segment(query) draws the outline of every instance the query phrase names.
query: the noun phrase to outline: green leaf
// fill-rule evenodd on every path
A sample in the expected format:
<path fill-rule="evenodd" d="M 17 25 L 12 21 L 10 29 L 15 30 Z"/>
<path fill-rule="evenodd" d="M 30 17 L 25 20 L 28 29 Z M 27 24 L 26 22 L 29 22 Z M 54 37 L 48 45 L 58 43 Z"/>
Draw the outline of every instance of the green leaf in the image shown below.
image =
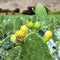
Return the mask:
<path fill-rule="evenodd" d="M 52 60 L 52 58 L 49 52 L 49 50 L 45 42 L 44 42 L 42 37 L 35 33 L 31 33 L 25 38 L 25 42 L 22 46 L 21 59 L 22 60 Z"/>
<path fill-rule="evenodd" d="M 10 40 L 10 36 L 7 37 L 1 41 L 0 45 L 1 47 L 2 48 L 6 50 L 12 49 L 14 47 L 14 43 Z"/>
<path fill-rule="evenodd" d="M 1 48 L 0 51 L 0 60 L 2 59 L 3 60 L 8 60 L 9 59 L 14 60 L 18 60 L 19 59 L 20 60 L 20 57 L 17 57 L 21 55 L 19 55 L 21 51 L 21 47 L 19 46 L 17 46 L 9 50 L 5 50 Z"/>
<path fill-rule="evenodd" d="M 15 23 L 15 30 L 21 29 L 20 28 L 20 27 L 22 24 L 22 19 L 21 21 L 20 17 L 17 17 L 15 20 L 14 25 Z"/>
<path fill-rule="evenodd" d="M 10 36 L 7 37 L 0 42 L 0 60 L 2 59 L 3 60 L 3 59 L 6 60 L 10 59 L 13 60 L 20 60 L 21 47 L 16 45 L 14 45 L 14 43 L 10 40 Z M 3 57 L 2 58 L 2 56 L 3 56 Z"/>
<path fill-rule="evenodd" d="M 47 15 L 47 14 L 46 10 L 42 4 L 38 4 L 35 9 L 35 14 L 42 20 L 46 19 Z"/>
<path fill-rule="evenodd" d="M 9 21 L 11 22 L 6 23 L 5 28 L 4 26 L 4 31 L 8 36 L 8 34 L 13 32 L 14 31 L 14 27 L 13 22 Z"/>
<path fill-rule="evenodd" d="M 20 59 L 21 47 L 19 46 L 17 46 L 7 52 L 9 56 L 13 58 L 13 60 L 20 60 Z M 8 56 L 7 55 L 7 57 L 8 57 Z"/>

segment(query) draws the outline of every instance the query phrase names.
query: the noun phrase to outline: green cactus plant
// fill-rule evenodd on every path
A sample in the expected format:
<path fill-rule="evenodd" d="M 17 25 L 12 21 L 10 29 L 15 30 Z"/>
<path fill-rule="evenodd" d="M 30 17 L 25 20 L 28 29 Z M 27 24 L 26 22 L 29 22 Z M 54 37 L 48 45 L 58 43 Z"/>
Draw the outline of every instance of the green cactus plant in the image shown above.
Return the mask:
<path fill-rule="evenodd" d="M 21 48 L 20 46 L 17 46 L 9 50 L 5 50 L 2 48 L 0 48 L 0 53 L 1 51 L 0 56 L 0 60 L 9 60 L 7 59 L 16 60 L 20 60 L 20 56 Z"/>
<path fill-rule="evenodd" d="M 49 20 L 50 18 L 49 22 L 48 27 L 49 25 L 49 29 L 53 32 L 53 37 L 52 37 L 55 42 L 59 40 L 60 40 L 60 20 L 59 22 L 60 18 L 59 17 L 60 15 L 49 15 Z"/>
<path fill-rule="evenodd" d="M 47 15 L 47 14 L 46 10 L 42 4 L 38 4 L 35 8 L 35 14 L 42 20 L 46 19 Z"/>
<path fill-rule="evenodd" d="M 20 57 L 21 47 L 18 45 L 19 46 L 15 45 L 14 44 L 10 39 L 10 36 L 7 37 L 0 42 L 0 60 L 10 60 L 8 59 L 13 60 L 20 60 Z"/>
<path fill-rule="evenodd" d="M 25 42 L 22 46 L 21 56 L 21 60 L 52 60 L 52 58 L 49 52 L 49 50 L 46 44 L 43 40 L 43 38 L 36 33 L 32 33 L 34 32 L 30 33 L 25 39 Z"/>
<path fill-rule="evenodd" d="M 40 28 L 44 31 L 46 31 L 46 30 L 48 27 L 47 23 L 48 25 L 48 19 L 49 21 L 48 15 L 45 8 L 42 4 L 38 4 L 35 8 L 35 14 L 37 18 L 36 19 L 40 21 L 43 27 Z"/>
<path fill-rule="evenodd" d="M 15 27 L 14 25 L 15 29 L 15 30 L 20 29 L 20 25 L 21 26 L 23 22 L 22 21 L 20 18 L 21 17 L 17 17 L 14 22 Z"/>

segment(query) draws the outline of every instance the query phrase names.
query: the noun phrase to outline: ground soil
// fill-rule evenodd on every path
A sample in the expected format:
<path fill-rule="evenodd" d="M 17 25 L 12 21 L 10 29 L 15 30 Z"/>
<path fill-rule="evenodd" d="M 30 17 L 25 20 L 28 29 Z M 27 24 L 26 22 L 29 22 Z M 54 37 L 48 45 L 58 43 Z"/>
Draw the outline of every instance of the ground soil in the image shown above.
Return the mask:
<path fill-rule="evenodd" d="M 13 10 L 17 8 L 21 9 L 20 10 L 21 13 L 22 11 L 28 9 L 26 8 L 30 6 L 34 6 L 37 5 L 39 3 L 41 3 L 45 6 L 50 10 L 55 11 L 53 10 L 58 11 L 60 11 L 60 0 L 0 0 L 0 8 L 5 9 Z"/>

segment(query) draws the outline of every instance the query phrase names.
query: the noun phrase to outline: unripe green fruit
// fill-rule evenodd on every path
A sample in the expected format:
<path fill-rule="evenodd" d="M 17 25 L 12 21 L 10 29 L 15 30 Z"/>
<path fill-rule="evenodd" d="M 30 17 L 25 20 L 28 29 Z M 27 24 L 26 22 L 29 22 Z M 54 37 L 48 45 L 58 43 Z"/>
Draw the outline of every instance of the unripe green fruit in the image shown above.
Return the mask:
<path fill-rule="evenodd" d="M 36 23 L 35 21 L 34 27 L 35 29 L 39 29 L 41 27 L 41 23 L 37 21 Z"/>
<path fill-rule="evenodd" d="M 33 28 L 33 22 L 31 21 L 30 20 L 27 24 L 28 28 Z"/>

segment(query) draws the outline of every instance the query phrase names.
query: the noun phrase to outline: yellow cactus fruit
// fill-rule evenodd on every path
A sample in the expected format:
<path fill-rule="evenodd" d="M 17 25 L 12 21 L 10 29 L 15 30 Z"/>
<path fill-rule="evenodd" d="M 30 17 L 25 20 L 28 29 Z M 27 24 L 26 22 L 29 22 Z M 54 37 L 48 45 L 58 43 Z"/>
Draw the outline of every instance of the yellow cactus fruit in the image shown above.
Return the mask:
<path fill-rule="evenodd" d="M 48 30 L 47 30 L 44 35 L 45 42 L 47 42 L 52 36 L 52 31 Z"/>
<path fill-rule="evenodd" d="M 26 25 L 22 25 L 20 29 L 25 33 L 26 33 L 28 29 L 27 29 Z"/>
<path fill-rule="evenodd" d="M 16 37 L 13 33 L 13 36 L 12 34 L 10 38 L 12 42 L 16 43 Z"/>
<path fill-rule="evenodd" d="M 16 30 L 16 32 L 15 33 L 18 38 L 22 38 L 24 35 L 22 30 Z"/>

